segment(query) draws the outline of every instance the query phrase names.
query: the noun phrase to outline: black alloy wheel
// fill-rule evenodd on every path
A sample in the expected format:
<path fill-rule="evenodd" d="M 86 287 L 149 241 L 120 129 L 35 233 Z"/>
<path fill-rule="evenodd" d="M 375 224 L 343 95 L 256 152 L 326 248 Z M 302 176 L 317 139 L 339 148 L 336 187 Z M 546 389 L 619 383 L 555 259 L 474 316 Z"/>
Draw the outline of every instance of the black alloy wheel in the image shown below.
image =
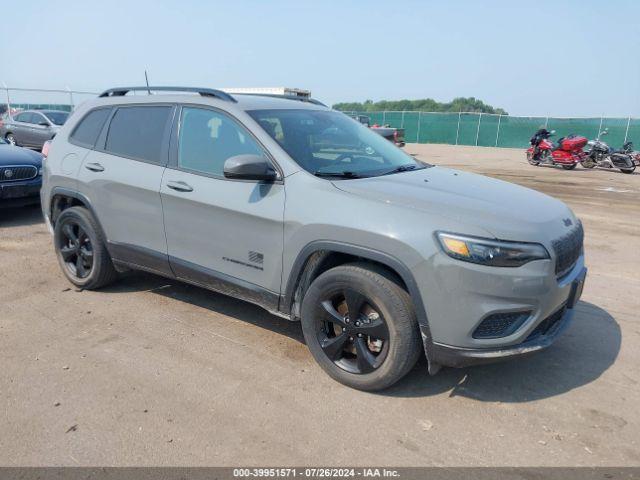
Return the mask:
<path fill-rule="evenodd" d="M 80 224 L 72 221 L 67 221 L 62 228 L 58 247 L 66 268 L 71 275 L 79 279 L 85 279 L 90 275 L 93 268 L 94 260 L 93 248 L 89 236 Z"/>
<path fill-rule="evenodd" d="M 384 318 L 376 307 L 366 297 L 352 289 L 345 288 L 333 294 L 321 302 L 323 314 L 316 319 L 317 325 L 317 337 L 321 348 L 328 358 L 345 371 L 357 374 L 367 374 L 377 369 L 385 360 L 389 347 L 389 330 Z"/>
<path fill-rule="evenodd" d="M 57 258 L 63 272 L 69 281 L 78 287 L 89 290 L 100 288 L 114 281 L 117 277 L 117 272 L 106 248 L 105 241 L 98 223 L 91 213 L 85 207 L 75 206 L 64 210 L 55 221 L 54 228 L 54 244 Z"/>
<path fill-rule="evenodd" d="M 371 391 L 381 390 L 394 384 L 409 372 L 423 352 L 423 345 L 412 299 L 395 273 L 382 266 L 364 262 L 336 266 L 324 272 L 313 280 L 303 295 L 300 316 L 305 341 L 311 353 L 322 369 L 334 379 L 346 385 L 360 390 Z"/>

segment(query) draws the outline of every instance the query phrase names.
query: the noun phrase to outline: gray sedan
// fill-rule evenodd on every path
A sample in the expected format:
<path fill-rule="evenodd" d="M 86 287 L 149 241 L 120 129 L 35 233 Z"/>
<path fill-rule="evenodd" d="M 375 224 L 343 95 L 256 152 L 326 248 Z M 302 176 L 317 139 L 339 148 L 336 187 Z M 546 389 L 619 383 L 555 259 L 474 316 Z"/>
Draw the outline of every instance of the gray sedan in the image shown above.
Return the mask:
<path fill-rule="evenodd" d="M 6 140 L 10 144 L 32 148 L 41 149 L 45 141 L 52 139 L 69 116 L 69 112 L 56 110 L 26 110 L 12 116 L 6 115 L 4 119 L 0 122 L 0 136 Z"/>

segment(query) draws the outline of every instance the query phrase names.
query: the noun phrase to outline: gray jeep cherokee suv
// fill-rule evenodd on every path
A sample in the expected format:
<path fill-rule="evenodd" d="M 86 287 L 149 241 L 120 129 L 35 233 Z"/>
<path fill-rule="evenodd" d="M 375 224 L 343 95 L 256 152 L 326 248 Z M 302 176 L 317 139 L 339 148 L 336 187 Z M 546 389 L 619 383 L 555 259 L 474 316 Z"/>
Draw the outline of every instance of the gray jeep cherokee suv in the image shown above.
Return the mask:
<path fill-rule="evenodd" d="M 163 95 L 135 96 L 126 93 L 148 87 L 111 89 L 76 110 L 53 140 L 45 165 L 41 207 L 52 230 L 57 258 L 66 277 L 80 288 L 97 289 L 116 279 L 117 273 L 134 268 L 177 279 L 258 304 L 274 314 L 301 322 L 306 344 L 321 367 L 336 380 L 361 390 L 385 389 L 408 373 L 424 350 L 431 374 L 443 366 L 459 367 L 537 351 L 549 345 L 570 321 L 585 279 L 582 224 L 564 203 L 534 191 L 474 174 L 422 164 L 358 122 L 313 100 L 243 94 L 233 96 L 220 90 L 152 86 Z"/>

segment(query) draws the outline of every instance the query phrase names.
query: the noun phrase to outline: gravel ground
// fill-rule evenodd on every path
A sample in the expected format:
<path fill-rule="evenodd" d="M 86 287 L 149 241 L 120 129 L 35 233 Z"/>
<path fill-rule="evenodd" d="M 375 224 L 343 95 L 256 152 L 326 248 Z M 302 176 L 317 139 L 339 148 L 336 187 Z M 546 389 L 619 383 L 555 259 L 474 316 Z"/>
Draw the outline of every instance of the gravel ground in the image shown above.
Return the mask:
<path fill-rule="evenodd" d="M 541 354 L 507 363 L 457 370 L 444 368 L 436 377 L 428 377 L 424 360 L 401 383 L 380 394 L 363 393 L 341 386 L 327 377 L 313 361 L 304 344 L 300 327 L 244 302 L 151 275 L 134 274 L 99 292 L 77 291 L 62 276 L 53 253 L 51 240 L 37 208 L 0 210 L 0 403 L 0 465 L 299 465 L 487 466 L 640 465 L 640 328 L 637 313 L 640 309 L 640 226 L 640 176 L 577 168 L 573 171 L 527 165 L 522 150 L 408 144 L 406 150 L 429 162 L 489 175 L 537 189 L 566 201 L 582 219 L 586 230 L 586 255 L 590 272 L 574 323 L 556 344 Z"/>

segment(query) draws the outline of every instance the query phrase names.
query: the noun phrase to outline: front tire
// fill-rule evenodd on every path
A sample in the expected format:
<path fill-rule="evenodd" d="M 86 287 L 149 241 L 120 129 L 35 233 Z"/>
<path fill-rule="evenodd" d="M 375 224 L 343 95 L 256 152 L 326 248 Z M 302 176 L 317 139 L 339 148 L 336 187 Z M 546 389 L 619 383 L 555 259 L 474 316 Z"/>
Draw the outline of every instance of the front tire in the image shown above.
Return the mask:
<path fill-rule="evenodd" d="M 96 221 L 88 210 L 82 207 L 72 207 L 63 211 L 56 221 L 54 231 L 54 244 L 57 257 L 63 272 L 69 281 L 78 287 L 89 290 L 101 288 L 114 281 L 117 277 L 117 273 L 107 250 Z"/>
<path fill-rule="evenodd" d="M 584 160 L 580 161 L 581 166 L 586 169 L 593 169 L 596 165 L 598 163 L 590 158 L 587 158 Z"/>
<path fill-rule="evenodd" d="M 620 169 L 621 172 L 625 174 L 631 174 L 635 171 L 636 167 L 635 165 L 631 168 Z"/>
<path fill-rule="evenodd" d="M 534 156 L 531 152 L 527 152 L 526 155 L 528 163 L 534 166 L 539 166 L 540 162 L 540 161 L 535 159 Z"/>
<path fill-rule="evenodd" d="M 572 170 L 576 168 L 577 164 L 575 163 L 573 164 L 568 164 L 570 165 L 563 164 L 562 167 L 563 169 L 568 170 Z"/>
<path fill-rule="evenodd" d="M 384 389 L 395 383 L 407 374 L 416 363 L 422 351 L 419 329 L 410 296 L 389 273 L 364 264 L 349 264 L 330 269 L 314 280 L 303 298 L 301 313 L 301 322 L 306 343 L 315 359 L 328 375 L 339 382 L 359 390 L 372 391 Z"/>

